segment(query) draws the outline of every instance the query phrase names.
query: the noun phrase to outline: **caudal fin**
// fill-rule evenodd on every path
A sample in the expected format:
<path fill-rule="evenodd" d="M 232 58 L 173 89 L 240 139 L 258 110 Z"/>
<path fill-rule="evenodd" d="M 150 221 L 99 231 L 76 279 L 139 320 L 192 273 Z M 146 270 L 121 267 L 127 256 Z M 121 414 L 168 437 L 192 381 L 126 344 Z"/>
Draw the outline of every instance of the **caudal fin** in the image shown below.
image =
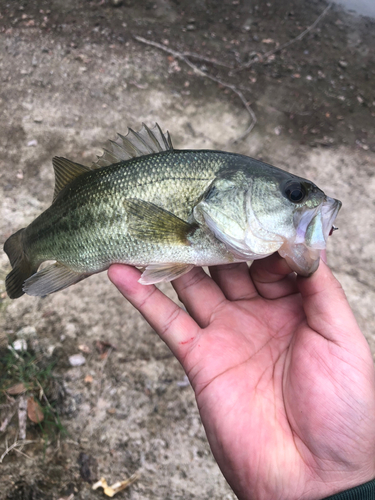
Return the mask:
<path fill-rule="evenodd" d="M 22 242 L 22 233 L 25 229 L 21 229 L 7 239 L 4 245 L 4 250 L 8 257 L 13 268 L 6 278 L 5 285 L 6 283 L 6 290 L 8 295 L 12 300 L 22 296 L 24 294 L 23 287 L 24 282 L 36 271 L 24 253 Z"/>

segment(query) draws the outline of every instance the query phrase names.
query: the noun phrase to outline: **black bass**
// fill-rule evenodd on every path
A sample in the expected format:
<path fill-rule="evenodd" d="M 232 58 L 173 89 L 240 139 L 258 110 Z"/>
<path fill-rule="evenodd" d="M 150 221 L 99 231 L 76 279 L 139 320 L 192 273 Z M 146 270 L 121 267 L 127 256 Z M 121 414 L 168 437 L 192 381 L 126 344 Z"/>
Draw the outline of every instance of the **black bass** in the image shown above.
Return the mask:
<path fill-rule="evenodd" d="M 173 280 L 196 266 L 208 266 L 263 258 L 277 251 L 286 259 L 293 270 L 302 275 L 309 275 L 318 267 L 320 255 L 341 205 L 340 201 L 330 198 L 311 182 L 249 157 L 226 152 L 205 150 L 174 150 L 169 135 L 163 133 L 157 125 L 151 130 L 144 125 L 138 134 L 130 129 L 126 137 L 120 136 L 90 168 L 63 158 L 54 157 L 55 191 L 52 205 L 28 226 L 9 237 L 3 246 L 13 268 L 5 280 L 9 298 L 17 298 L 26 293 L 30 295 L 44 296 L 65 288 L 91 275 L 105 270 L 113 263 L 125 263 L 144 268 L 140 283 L 149 284 Z M 45 261 L 55 261 L 46 267 L 39 269 Z"/>

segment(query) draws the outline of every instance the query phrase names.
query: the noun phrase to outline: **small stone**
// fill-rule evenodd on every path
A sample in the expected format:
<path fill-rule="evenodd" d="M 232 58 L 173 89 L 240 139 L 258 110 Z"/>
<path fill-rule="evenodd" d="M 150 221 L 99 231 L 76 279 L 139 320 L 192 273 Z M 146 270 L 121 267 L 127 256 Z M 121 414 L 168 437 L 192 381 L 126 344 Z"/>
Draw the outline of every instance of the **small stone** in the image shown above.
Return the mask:
<path fill-rule="evenodd" d="M 70 365 L 74 367 L 77 366 L 82 366 L 86 361 L 85 357 L 81 354 L 76 354 L 69 357 L 69 361 Z"/>
<path fill-rule="evenodd" d="M 183 380 L 176 381 L 176 385 L 181 388 L 189 386 L 190 384 L 188 377 L 185 374 Z"/>
<path fill-rule="evenodd" d="M 345 69 L 346 67 L 347 69 L 348 63 L 346 61 L 342 60 L 341 59 L 338 63 L 338 64 L 340 67 Z"/>
<path fill-rule="evenodd" d="M 16 335 L 19 339 L 32 338 L 36 337 L 38 335 L 34 326 L 26 326 L 17 331 Z"/>
<path fill-rule="evenodd" d="M 38 116 L 37 116 L 33 118 L 33 121 L 36 123 L 42 123 L 43 119 L 42 117 Z"/>
<path fill-rule="evenodd" d="M 33 147 L 37 146 L 38 142 L 36 139 L 34 139 L 30 141 L 27 143 L 28 148 L 29 147 Z"/>
<path fill-rule="evenodd" d="M 24 339 L 18 339 L 13 342 L 12 346 L 15 351 L 27 351 L 27 341 Z"/>

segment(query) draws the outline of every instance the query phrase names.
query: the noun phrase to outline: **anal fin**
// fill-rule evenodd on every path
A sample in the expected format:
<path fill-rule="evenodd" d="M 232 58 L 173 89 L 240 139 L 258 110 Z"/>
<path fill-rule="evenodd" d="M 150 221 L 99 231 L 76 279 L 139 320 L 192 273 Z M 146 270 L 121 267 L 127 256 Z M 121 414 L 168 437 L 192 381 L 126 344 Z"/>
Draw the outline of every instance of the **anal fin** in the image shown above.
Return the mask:
<path fill-rule="evenodd" d="M 23 287 L 23 291 L 29 295 L 36 296 L 45 296 L 68 287 L 76 283 L 89 276 L 89 274 L 76 272 L 59 263 L 51 265 L 36 273 L 26 280 Z"/>
<path fill-rule="evenodd" d="M 168 282 L 173 280 L 186 273 L 191 270 L 195 266 L 190 264 L 172 263 L 165 264 L 151 264 L 146 267 L 138 282 L 144 285 L 148 285 L 163 282 Z"/>

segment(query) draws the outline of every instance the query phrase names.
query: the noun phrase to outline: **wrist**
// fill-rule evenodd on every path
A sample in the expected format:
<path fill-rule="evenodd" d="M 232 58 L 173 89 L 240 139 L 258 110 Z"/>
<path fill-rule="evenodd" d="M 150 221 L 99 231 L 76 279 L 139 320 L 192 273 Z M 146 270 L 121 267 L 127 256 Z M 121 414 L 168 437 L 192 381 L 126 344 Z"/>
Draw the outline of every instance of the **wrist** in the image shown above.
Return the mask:
<path fill-rule="evenodd" d="M 375 497 L 375 479 L 370 481 L 363 484 L 324 498 L 323 500 L 373 500 Z"/>

